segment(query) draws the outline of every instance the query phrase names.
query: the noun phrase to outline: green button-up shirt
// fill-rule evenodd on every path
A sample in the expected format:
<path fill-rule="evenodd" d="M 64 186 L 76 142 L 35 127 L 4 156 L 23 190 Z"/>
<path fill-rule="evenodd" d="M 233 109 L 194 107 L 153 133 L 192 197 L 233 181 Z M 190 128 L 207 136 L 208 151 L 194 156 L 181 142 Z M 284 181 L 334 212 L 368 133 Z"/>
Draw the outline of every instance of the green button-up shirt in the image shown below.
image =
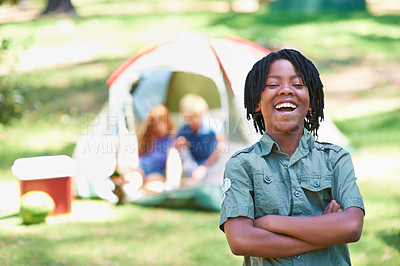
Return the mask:
<path fill-rule="evenodd" d="M 299 145 L 292 157 L 281 152 L 278 145 L 266 134 L 255 144 L 234 154 L 226 164 L 222 188 L 223 196 L 221 206 L 220 227 L 223 231 L 223 224 L 230 218 L 242 216 L 255 219 L 269 214 L 291 216 L 314 216 L 321 215 L 330 201 L 334 199 L 340 204 L 343 210 L 352 207 L 358 207 L 364 210 L 363 200 L 357 185 L 350 154 L 342 148 L 334 144 L 317 142 L 308 131 L 305 129 Z M 290 257 L 271 259 L 248 257 L 244 257 L 244 265 L 351 265 L 347 244 L 334 246 L 324 249 L 316 250 Z"/>

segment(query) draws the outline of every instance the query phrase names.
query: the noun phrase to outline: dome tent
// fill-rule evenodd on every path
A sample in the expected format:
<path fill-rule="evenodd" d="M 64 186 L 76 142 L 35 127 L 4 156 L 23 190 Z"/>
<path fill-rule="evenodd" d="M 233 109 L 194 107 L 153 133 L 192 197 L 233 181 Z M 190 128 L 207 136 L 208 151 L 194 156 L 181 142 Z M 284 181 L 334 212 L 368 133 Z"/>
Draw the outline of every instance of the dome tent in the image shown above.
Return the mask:
<path fill-rule="evenodd" d="M 255 130 L 251 121 L 247 121 L 244 107 L 243 90 L 246 76 L 254 63 L 269 53 L 269 50 L 253 42 L 237 37 L 230 37 L 214 39 L 208 39 L 198 34 L 184 33 L 169 38 L 147 49 L 136 54 L 123 63 L 108 79 L 109 93 L 108 102 L 79 139 L 73 156 L 77 161 L 77 170 L 76 183 L 78 196 L 88 197 L 94 195 L 112 201 L 116 200 L 110 189 L 109 178 L 116 170 L 118 166 L 138 167 L 137 142 L 136 134 L 138 126 L 146 117 L 148 110 L 158 104 L 165 104 L 171 112 L 177 128 L 184 122 L 179 113 L 179 102 L 186 94 L 194 93 L 203 97 L 209 105 L 211 114 L 221 119 L 224 123 L 227 144 L 213 168 L 217 171 L 212 171 L 203 183 L 195 186 L 141 197 L 132 201 L 138 204 L 171 207 L 193 207 L 203 209 L 219 210 L 220 188 L 225 162 L 234 152 L 259 140 L 260 136 Z"/>
<path fill-rule="evenodd" d="M 186 94 L 195 93 L 203 97 L 209 105 L 212 113 L 216 115 L 224 121 L 227 131 L 227 140 L 250 143 L 254 140 L 253 134 L 255 134 L 252 123 L 247 121 L 243 106 L 243 88 L 246 75 L 255 62 L 270 52 L 265 48 L 247 40 L 235 37 L 208 40 L 201 35 L 185 33 L 163 41 L 163 43 L 154 46 L 149 49 L 135 55 L 129 59 L 111 75 L 107 82 L 110 87 L 109 113 L 117 117 L 128 101 L 133 105 L 135 120 L 142 121 L 151 107 L 157 104 L 165 104 L 173 114 L 178 126 L 181 121 L 177 121 L 179 114 L 179 102 Z"/>

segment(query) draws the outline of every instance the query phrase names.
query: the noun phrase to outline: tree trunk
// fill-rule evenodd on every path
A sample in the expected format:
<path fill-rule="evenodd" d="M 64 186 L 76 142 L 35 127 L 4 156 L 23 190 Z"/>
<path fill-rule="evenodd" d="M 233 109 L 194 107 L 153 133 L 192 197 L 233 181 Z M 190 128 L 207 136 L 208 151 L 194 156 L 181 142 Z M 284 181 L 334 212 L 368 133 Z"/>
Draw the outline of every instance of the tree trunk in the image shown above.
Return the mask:
<path fill-rule="evenodd" d="M 51 14 L 58 14 L 63 13 L 75 15 L 76 13 L 75 9 L 71 2 L 71 0 L 48 0 L 48 3 L 46 8 L 43 12 L 42 14 L 44 15 Z"/>

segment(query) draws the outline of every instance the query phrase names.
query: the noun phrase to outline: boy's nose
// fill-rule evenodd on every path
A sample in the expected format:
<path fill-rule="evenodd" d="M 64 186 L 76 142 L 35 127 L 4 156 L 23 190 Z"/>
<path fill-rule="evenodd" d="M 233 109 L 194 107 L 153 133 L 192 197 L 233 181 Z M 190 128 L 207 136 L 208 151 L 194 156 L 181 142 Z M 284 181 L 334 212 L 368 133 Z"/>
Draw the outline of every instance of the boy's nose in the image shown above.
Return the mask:
<path fill-rule="evenodd" d="M 279 95 L 293 95 L 294 93 L 292 89 L 289 85 L 286 84 L 286 86 L 285 84 L 279 92 Z"/>

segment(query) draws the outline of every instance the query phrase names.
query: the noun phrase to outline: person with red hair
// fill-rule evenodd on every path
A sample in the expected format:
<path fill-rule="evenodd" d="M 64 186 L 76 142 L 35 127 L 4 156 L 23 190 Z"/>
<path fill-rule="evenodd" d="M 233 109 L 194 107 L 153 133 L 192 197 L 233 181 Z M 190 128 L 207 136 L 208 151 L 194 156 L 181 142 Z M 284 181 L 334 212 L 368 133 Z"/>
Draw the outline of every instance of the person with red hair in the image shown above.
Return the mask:
<path fill-rule="evenodd" d="M 125 196 L 129 198 L 130 194 L 135 193 L 141 188 L 146 192 L 160 192 L 164 191 L 166 163 L 169 150 L 176 134 L 176 129 L 174 125 L 169 111 L 167 107 L 163 105 L 156 105 L 148 112 L 146 120 L 139 126 L 138 141 L 139 167 L 136 169 L 123 169 L 119 182 L 115 182 L 116 188 L 114 192 L 120 199 L 119 203 L 126 202 Z"/>

